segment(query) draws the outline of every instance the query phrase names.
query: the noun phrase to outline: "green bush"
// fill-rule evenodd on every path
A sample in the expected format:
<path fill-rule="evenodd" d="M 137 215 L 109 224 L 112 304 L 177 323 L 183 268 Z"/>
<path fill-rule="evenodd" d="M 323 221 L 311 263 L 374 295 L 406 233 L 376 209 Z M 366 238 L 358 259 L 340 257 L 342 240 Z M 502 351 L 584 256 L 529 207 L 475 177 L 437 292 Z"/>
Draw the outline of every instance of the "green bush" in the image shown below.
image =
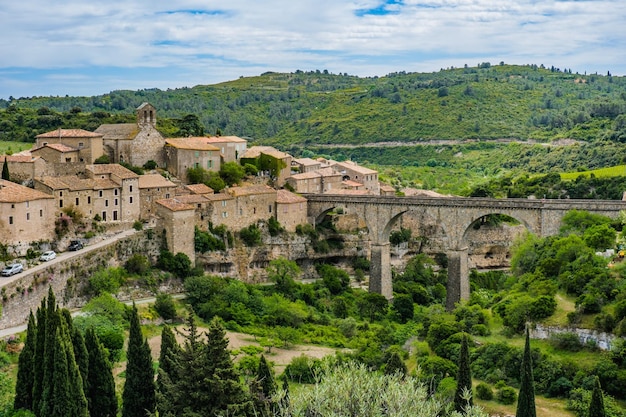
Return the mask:
<path fill-rule="evenodd" d="M 141 231 L 143 228 L 143 222 L 142 222 L 138 220 L 133 223 L 133 229 L 135 229 L 137 231 Z"/>
<path fill-rule="evenodd" d="M 90 293 L 97 295 L 105 293 L 114 294 L 118 292 L 120 287 L 122 286 L 126 279 L 125 272 L 122 268 L 106 268 L 108 269 L 99 270 L 93 273 L 93 274 L 88 280 Z"/>
<path fill-rule="evenodd" d="M 284 375 L 290 380 L 302 384 L 312 384 L 316 382 L 316 376 L 321 369 L 321 361 L 310 358 L 302 354 L 301 356 L 293 358 L 289 365 L 285 368 Z"/>
<path fill-rule="evenodd" d="M 555 334 L 550 337 L 550 341 L 553 346 L 560 349 L 572 352 L 577 352 L 583 349 L 583 345 L 578 337 L 575 333 L 563 333 L 559 334 Z"/>
<path fill-rule="evenodd" d="M 173 298 L 170 294 L 163 293 L 159 293 L 156 297 L 154 307 L 158 314 L 165 320 L 174 320 L 177 316 L 176 309 Z"/>
<path fill-rule="evenodd" d="M 135 253 L 125 262 L 124 267 L 129 274 L 133 274 L 143 276 L 150 271 L 150 264 L 147 258 L 143 255 Z"/>
<path fill-rule="evenodd" d="M 515 403 L 517 399 L 517 394 L 515 389 L 508 386 L 500 388 L 497 392 L 496 399 L 500 404 L 510 405 Z"/>
<path fill-rule="evenodd" d="M 243 241 L 245 245 L 250 247 L 259 245 L 261 242 L 261 232 L 259 228 L 255 223 L 250 226 L 243 228 L 239 231 L 239 236 Z"/>
<path fill-rule="evenodd" d="M 476 397 L 481 400 L 490 401 L 493 399 L 493 392 L 491 388 L 488 384 L 480 382 L 476 387 Z"/>

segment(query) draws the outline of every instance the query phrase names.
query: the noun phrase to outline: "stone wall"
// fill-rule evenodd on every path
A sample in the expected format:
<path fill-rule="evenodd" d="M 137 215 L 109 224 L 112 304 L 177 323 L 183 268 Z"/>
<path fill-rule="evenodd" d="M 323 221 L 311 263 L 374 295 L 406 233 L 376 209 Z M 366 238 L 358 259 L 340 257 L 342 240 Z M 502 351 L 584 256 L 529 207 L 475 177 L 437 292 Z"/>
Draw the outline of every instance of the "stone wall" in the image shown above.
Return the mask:
<path fill-rule="evenodd" d="M 146 255 L 153 263 L 158 255 L 161 243 L 160 236 L 155 230 L 148 229 L 98 248 L 86 247 L 73 258 L 66 261 L 52 264 L 48 267 L 30 272 L 26 270 L 14 281 L 0 288 L 0 296 L 2 300 L 2 314 L 0 318 L 0 329 L 26 324 L 30 311 L 35 312 L 40 305 L 42 299 L 47 295 L 49 286 L 54 290 L 59 306 L 69 308 L 77 308 L 82 306 L 88 301 L 82 294 L 89 276 L 99 268 L 111 266 L 120 266 L 131 256 L 136 253 Z M 129 293 L 117 295 L 120 300 L 147 295 L 131 289 Z"/>
<path fill-rule="evenodd" d="M 571 328 L 564 328 L 548 326 L 543 326 L 539 324 L 535 324 L 534 327 L 531 327 L 529 333 L 531 338 L 536 339 L 549 339 L 554 335 L 571 333 L 576 334 L 583 345 L 590 343 L 594 343 L 600 350 L 610 350 L 614 341 L 621 338 L 610 333 L 600 332 L 591 329 Z"/>

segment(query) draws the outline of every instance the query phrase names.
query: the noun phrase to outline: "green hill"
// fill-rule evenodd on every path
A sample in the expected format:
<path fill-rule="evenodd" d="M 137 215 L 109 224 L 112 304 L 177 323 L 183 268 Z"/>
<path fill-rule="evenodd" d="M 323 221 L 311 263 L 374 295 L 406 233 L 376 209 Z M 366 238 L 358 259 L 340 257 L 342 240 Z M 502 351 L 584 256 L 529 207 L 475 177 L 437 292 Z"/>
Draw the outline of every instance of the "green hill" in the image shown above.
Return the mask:
<path fill-rule="evenodd" d="M 270 73 L 219 84 L 167 90 L 113 91 L 106 95 L 90 97 L 40 97 L 0 100 L 0 108 L 48 109 L 54 112 L 78 111 L 128 115 L 141 103 L 148 101 L 158 107 L 160 118 L 175 119 L 190 114 L 197 115 L 208 133 L 215 133 L 218 129 L 224 134 L 251 138 L 255 141 L 284 147 L 320 144 L 358 144 L 385 142 L 420 142 L 445 139 L 477 139 L 484 140 L 507 139 L 548 141 L 559 138 L 571 138 L 583 141 L 606 139 L 613 141 L 626 141 L 626 78 L 607 75 L 582 75 L 563 70 L 535 66 L 493 65 L 484 62 L 479 67 L 447 69 L 432 73 L 395 73 L 382 77 L 364 78 L 320 72 Z M 1 139 L 8 140 L 14 128 L 2 114 L 0 129 Z M 47 116 L 45 128 L 56 128 L 54 117 Z M 31 128 L 40 127 L 36 121 Z"/>

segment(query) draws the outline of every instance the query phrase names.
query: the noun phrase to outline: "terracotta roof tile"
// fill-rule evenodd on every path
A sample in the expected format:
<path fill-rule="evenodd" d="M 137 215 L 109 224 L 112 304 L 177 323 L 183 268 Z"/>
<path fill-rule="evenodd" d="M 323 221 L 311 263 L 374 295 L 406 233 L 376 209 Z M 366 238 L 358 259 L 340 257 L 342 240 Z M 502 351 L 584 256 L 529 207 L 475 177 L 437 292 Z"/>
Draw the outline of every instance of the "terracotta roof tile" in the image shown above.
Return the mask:
<path fill-rule="evenodd" d="M 212 137 L 208 137 L 204 139 L 208 143 L 245 143 L 248 142 L 244 139 L 240 138 L 236 136 L 220 136 L 218 137 L 214 136 Z"/>
<path fill-rule="evenodd" d="M 0 202 L 5 203 L 19 203 L 29 201 L 54 198 L 53 196 L 40 191 L 36 190 L 5 180 L 0 180 Z"/>
<path fill-rule="evenodd" d="M 181 202 L 184 203 L 191 204 L 204 203 L 208 203 L 209 201 L 204 195 L 192 194 L 187 194 L 189 195 L 184 195 L 176 196 L 175 198 Z"/>
<path fill-rule="evenodd" d="M 211 201 L 216 201 L 233 200 L 233 197 L 228 194 L 224 193 L 215 193 L 217 194 L 212 194 L 204 195 L 203 197 L 208 200 Z"/>
<path fill-rule="evenodd" d="M 121 165 L 117 164 L 94 164 L 90 165 L 86 165 L 86 169 L 91 172 L 95 175 L 112 174 L 122 179 L 137 178 L 139 177 L 139 175 Z"/>
<path fill-rule="evenodd" d="M 36 152 L 41 150 L 44 148 L 50 148 L 57 151 L 63 153 L 72 152 L 76 152 L 79 150 L 78 149 L 64 144 L 56 143 L 51 143 L 35 148 L 32 149 L 31 152 Z"/>
<path fill-rule="evenodd" d="M 277 191 L 276 203 L 283 204 L 289 204 L 296 203 L 307 202 L 307 199 L 301 196 L 286 190 L 281 189 Z"/>
<path fill-rule="evenodd" d="M 184 203 L 175 198 L 157 200 L 156 203 L 172 211 L 176 211 L 195 210 L 194 206 L 190 204 Z"/>
<path fill-rule="evenodd" d="M 227 190 L 229 194 L 235 197 L 241 196 L 263 194 L 275 194 L 276 190 L 268 186 L 264 185 L 251 185 L 253 186 L 236 187 L 232 187 Z"/>
<path fill-rule="evenodd" d="M 190 137 L 186 138 L 169 138 L 165 140 L 166 146 L 170 146 L 179 149 L 195 150 L 212 151 L 220 151 L 220 149 L 211 144 L 204 142 L 206 138 L 196 137 Z"/>
<path fill-rule="evenodd" d="M 103 139 L 108 140 L 132 140 L 140 133 L 141 129 L 137 123 L 122 123 L 118 124 L 102 124 L 94 131 L 103 135 Z"/>
<path fill-rule="evenodd" d="M 153 188 L 161 188 L 176 187 L 176 184 L 170 181 L 159 174 L 145 174 L 138 177 L 138 185 L 140 189 Z"/>
<path fill-rule="evenodd" d="M 53 131 L 47 132 L 36 136 L 36 138 L 101 138 L 103 134 L 91 132 L 81 129 L 58 129 Z"/>
<path fill-rule="evenodd" d="M 214 190 L 204 184 L 188 184 L 190 185 L 185 185 L 185 188 L 191 192 L 193 194 L 209 194 L 214 193 Z"/>
<path fill-rule="evenodd" d="M 25 155 L 17 154 L 13 154 L 15 155 L 10 155 L 4 156 L 4 160 L 8 160 L 6 161 L 11 162 L 28 163 L 33 162 L 38 159 L 40 159 L 40 156 Z"/>

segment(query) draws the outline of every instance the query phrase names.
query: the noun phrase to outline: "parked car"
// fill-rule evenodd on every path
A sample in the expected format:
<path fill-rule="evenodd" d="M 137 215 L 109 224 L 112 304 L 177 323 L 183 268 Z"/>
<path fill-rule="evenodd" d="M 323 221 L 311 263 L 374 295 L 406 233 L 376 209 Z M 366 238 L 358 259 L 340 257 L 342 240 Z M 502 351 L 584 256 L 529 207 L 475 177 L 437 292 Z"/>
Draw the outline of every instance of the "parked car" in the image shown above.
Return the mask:
<path fill-rule="evenodd" d="M 69 247 L 68 245 L 68 250 L 71 251 L 75 251 L 79 250 L 83 248 L 83 243 L 77 240 L 73 240 L 75 241 L 71 241 Z"/>
<path fill-rule="evenodd" d="M 52 260 L 56 258 L 56 253 L 53 251 L 46 251 L 40 256 L 39 260 L 42 261 L 48 261 Z"/>
<path fill-rule="evenodd" d="M 14 264 L 8 265 L 1 271 L 1 275 L 4 276 L 11 276 L 19 273 L 23 271 L 23 265 L 20 263 L 16 263 Z"/>

